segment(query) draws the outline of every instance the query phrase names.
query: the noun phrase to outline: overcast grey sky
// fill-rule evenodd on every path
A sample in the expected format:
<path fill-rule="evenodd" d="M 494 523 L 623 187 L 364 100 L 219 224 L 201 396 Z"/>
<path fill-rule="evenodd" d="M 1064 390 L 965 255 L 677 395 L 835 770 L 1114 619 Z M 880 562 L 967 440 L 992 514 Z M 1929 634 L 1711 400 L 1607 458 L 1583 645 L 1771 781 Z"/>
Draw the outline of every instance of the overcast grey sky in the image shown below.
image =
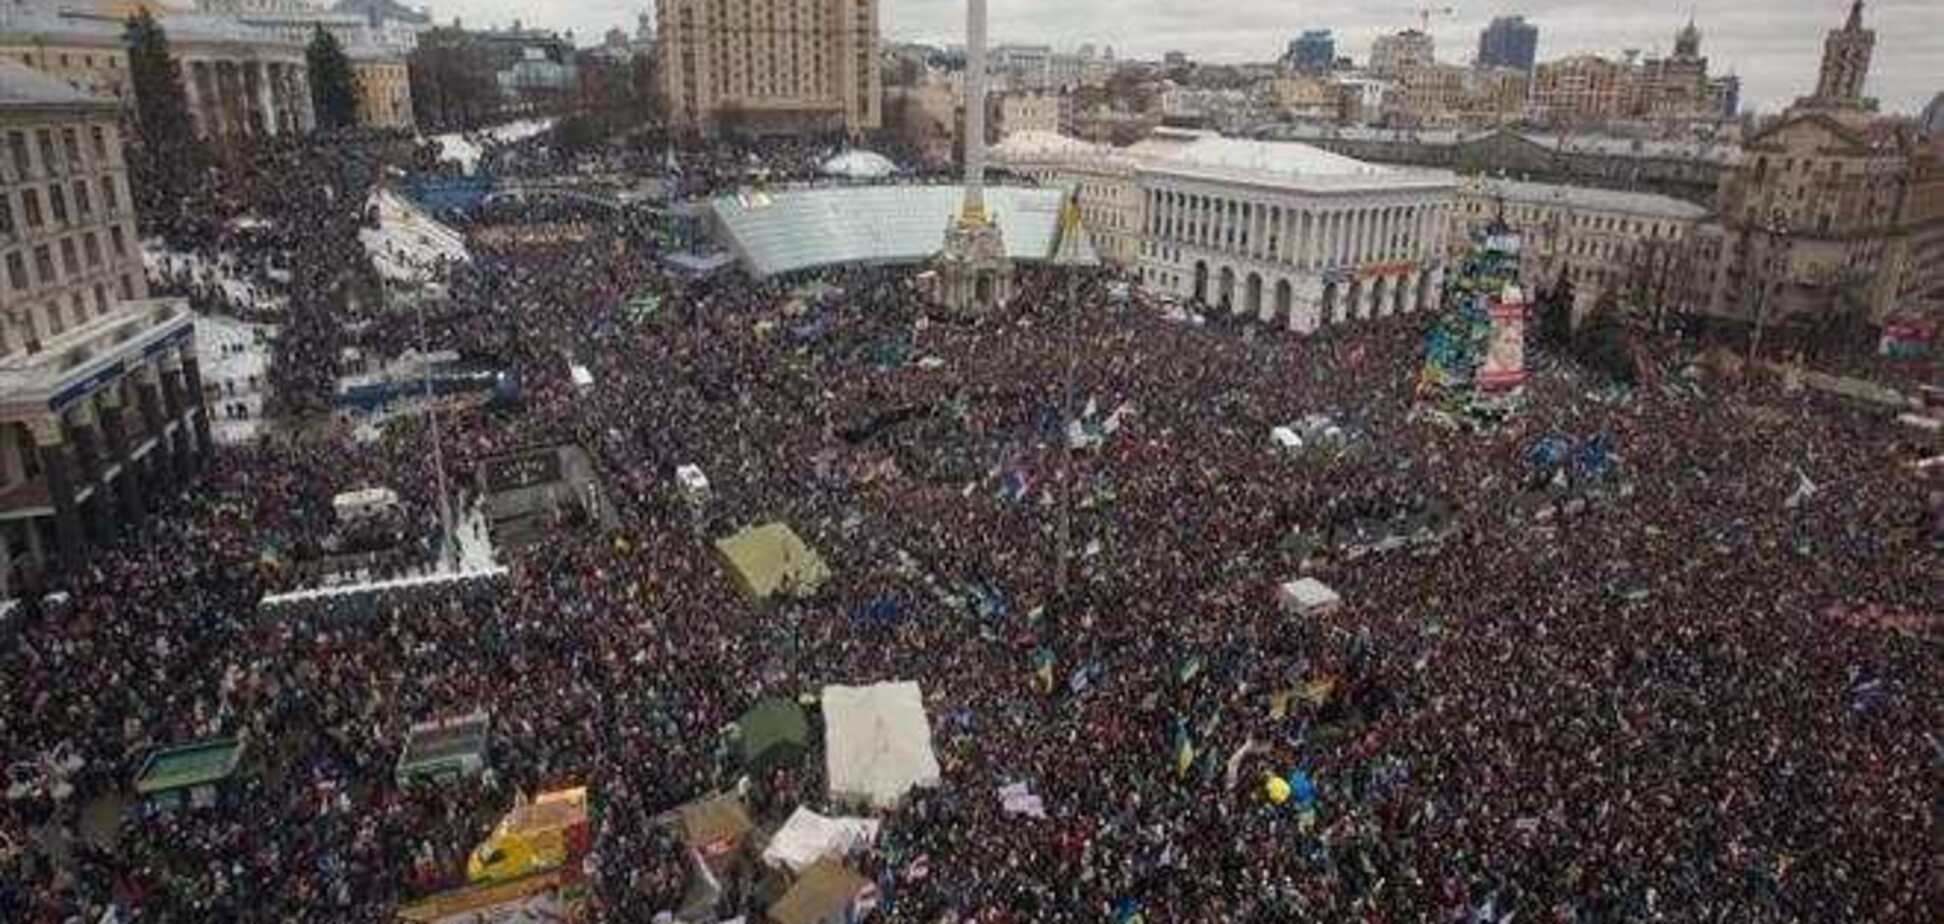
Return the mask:
<path fill-rule="evenodd" d="M 1456 10 L 1451 16 L 1433 16 L 1431 26 L 1440 59 L 1465 64 L 1475 55 L 1478 32 L 1493 16 L 1520 12 L 1540 27 L 1540 60 L 1583 51 L 1618 55 L 1625 48 L 1666 52 L 1692 6 L 1714 72 L 1734 71 L 1744 79 L 1744 104 L 1772 110 L 1813 89 L 1824 32 L 1843 23 L 1850 0 L 1485 0 L 1435 0 Z M 1271 60 L 1303 28 L 1332 28 L 1340 50 L 1363 62 L 1376 35 L 1417 25 L 1416 7 L 1426 0 L 989 0 L 993 42 L 1038 42 L 1069 50 L 1083 42 L 1112 45 L 1121 57 L 1153 58 L 1168 50 L 1181 50 L 1202 61 L 1232 62 Z M 1944 3 L 1939 0 L 1875 0 L 1866 4 L 1866 24 L 1878 33 L 1868 91 L 1891 110 L 1916 111 L 1944 87 Z M 473 25 L 503 25 L 519 15 L 530 25 L 575 30 L 578 43 L 591 45 L 611 26 L 633 29 L 636 14 L 653 8 L 653 0 L 406 0 L 432 4 L 432 12 L 442 23 L 458 15 Z M 962 42 L 965 0 L 880 0 L 886 39 Z"/>

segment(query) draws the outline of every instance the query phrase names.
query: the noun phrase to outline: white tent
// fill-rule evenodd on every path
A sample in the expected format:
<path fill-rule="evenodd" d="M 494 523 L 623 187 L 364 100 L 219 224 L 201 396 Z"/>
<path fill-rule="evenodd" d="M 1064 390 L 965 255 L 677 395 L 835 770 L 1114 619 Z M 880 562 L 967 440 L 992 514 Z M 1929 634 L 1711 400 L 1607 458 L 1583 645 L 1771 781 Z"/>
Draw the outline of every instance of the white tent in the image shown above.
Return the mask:
<path fill-rule="evenodd" d="M 869 847 L 875 840 L 881 823 L 872 819 L 827 817 L 800 806 L 777 832 L 762 853 L 764 863 L 772 867 L 787 867 L 792 873 L 799 873 L 826 856 L 841 859 L 852 852 Z"/>
<path fill-rule="evenodd" d="M 1271 441 L 1277 448 L 1285 450 L 1300 450 L 1302 446 L 1302 440 L 1292 429 L 1286 426 L 1276 426 L 1271 429 Z"/>
<path fill-rule="evenodd" d="M 1283 583 L 1278 590 L 1279 604 L 1284 611 L 1311 616 L 1331 611 L 1341 606 L 1341 598 L 1333 589 L 1313 578 L 1306 577 L 1297 580 Z"/>
<path fill-rule="evenodd" d="M 333 498 L 333 506 L 339 522 L 348 522 L 370 516 L 396 508 L 399 502 L 396 493 L 389 488 L 375 487 L 366 489 L 340 493 Z"/>
<path fill-rule="evenodd" d="M 871 179 L 887 177 L 896 172 L 896 165 L 884 156 L 868 150 L 852 149 L 837 154 L 824 162 L 821 169 L 824 174 L 855 179 Z"/>
<path fill-rule="evenodd" d="M 824 686 L 821 697 L 826 726 L 826 760 L 830 797 L 837 802 L 862 803 L 884 810 L 894 806 L 914 786 L 934 787 L 940 782 L 940 768 L 932 747 L 931 732 L 918 683 L 906 681 L 881 683 L 866 687 Z"/>
<path fill-rule="evenodd" d="M 692 501 L 698 501 L 706 499 L 710 491 L 710 483 L 701 469 L 693 465 L 681 465 L 676 468 L 676 480 L 685 498 Z"/>

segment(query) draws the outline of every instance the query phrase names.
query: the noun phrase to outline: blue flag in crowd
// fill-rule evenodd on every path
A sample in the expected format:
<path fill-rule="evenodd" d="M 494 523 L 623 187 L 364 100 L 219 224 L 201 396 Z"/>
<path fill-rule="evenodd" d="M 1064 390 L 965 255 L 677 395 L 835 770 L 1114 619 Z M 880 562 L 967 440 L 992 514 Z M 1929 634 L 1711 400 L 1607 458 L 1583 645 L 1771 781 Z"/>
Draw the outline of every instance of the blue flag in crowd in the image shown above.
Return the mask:
<path fill-rule="evenodd" d="M 1299 768 L 1291 773 L 1288 779 L 1291 789 L 1292 796 L 1299 805 L 1307 808 L 1314 805 L 1317 799 L 1317 790 L 1314 780 L 1305 769 Z"/>

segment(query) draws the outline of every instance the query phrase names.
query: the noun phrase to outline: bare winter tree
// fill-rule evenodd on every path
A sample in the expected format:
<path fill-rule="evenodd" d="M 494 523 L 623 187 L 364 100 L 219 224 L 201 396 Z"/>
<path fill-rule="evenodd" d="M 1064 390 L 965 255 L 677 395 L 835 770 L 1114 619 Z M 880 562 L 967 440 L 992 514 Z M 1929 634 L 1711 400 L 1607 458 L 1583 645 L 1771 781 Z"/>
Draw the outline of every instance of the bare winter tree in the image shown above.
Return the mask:
<path fill-rule="evenodd" d="M 1687 303 L 1693 289 L 1689 279 L 1697 269 L 1692 247 L 1679 240 L 1658 238 L 1641 242 L 1633 248 L 1623 271 L 1621 289 L 1632 313 L 1656 332 L 1664 331 L 1669 321 L 1685 316 L 1692 307 Z"/>

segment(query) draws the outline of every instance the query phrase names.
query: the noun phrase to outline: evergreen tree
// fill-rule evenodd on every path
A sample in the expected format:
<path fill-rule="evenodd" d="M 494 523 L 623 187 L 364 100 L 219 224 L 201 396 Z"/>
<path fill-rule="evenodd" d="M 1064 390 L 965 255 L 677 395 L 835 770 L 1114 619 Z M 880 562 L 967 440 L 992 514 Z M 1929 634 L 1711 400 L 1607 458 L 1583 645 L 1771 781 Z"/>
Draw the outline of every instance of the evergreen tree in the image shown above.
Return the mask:
<path fill-rule="evenodd" d="M 1574 286 L 1567 266 L 1562 266 L 1555 283 L 1540 299 L 1540 330 L 1543 341 L 1550 346 L 1563 348 L 1570 344 L 1572 333 L 1572 307 L 1576 299 Z"/>
<path fill-rule="evenodd" d="M 317 125 L 320 130 L 340 130 L 357 124 L 358 98 L 350 63 L 341 46 L 333 35 L 318 26 L 306 51 L 307 67 Z"/>
<path fill-rule="evenodd" d="M 1575 353 L 1582 364 L 1625 384 L 1634 384 L 1638 378 L 1631 338 L 1626 328 L 1616 293 L 1610 289 L 1604 292 L 1580 329 L 1573 336 Z"/>
<path fill-rule="evenodd" d="M 130 183 L 138 213 L 147 225 L 167 221 L 184 207 L 202 164 L 203 152 L 197 139 L 178 62 L 171 56 L 167 35 L 145 7 L 126 22 L 125 35 L 135 104 L 131 115 L 133 144 L 128 146 Z"/>

